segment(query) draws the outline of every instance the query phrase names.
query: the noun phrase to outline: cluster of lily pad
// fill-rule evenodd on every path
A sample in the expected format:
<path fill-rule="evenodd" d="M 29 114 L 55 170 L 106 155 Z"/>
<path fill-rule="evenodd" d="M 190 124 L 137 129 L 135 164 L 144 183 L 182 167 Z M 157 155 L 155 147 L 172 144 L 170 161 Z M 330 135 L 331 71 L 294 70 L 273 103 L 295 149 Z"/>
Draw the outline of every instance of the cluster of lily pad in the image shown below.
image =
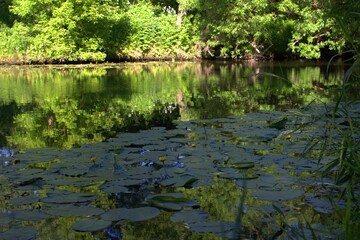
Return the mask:
<path fill-rule="evenodd" d="M 240 225 L 235 221 L 226 221 L 210 218 L 208 213 L 203 209 L 197 198 L 187 198 L 181 189 L 211 186 L 216 178 L 235 182 L 239 189 L 246 189 L 251 197 L 265 202 L 262 212 L 291 211 L 280 204 L 299 198 L 316 212 L 330 214 L 334 211 L 334 206 L 343 206 L 341 201 L 331 203 L 326 196 L 332 191 L 337 191 L 331 179 L 322 179 L 312 173 L 327 163 L 304 157 L 303 153 L 308 143 L 309 137 L 323 134 L 322 120 L 314 119 L 314 111 L 305 112 L 262 112 L 252 113 L 242 116 L 197 121 L 177 122 L 175 130 L 158 127 L 134 133 L 122 133 L 106 142 L 84 145 L 80 148 L 71 150 L 45 149 L 34 149 L 2 160 L 1 175 L 1 185 L 10 187 L 19 194 L 7 199 L 0 216 L 0 226 L 4 231 L 0 233 L 0 239 L 28 239 L 35 238 L 38 232 L 34 227 L 22 225 L 22 221 L 36 221 L 56 217 L 76 217 L 81 218 L 72 225 L 73 231 L 86 232 L 106 231 L 109 235 L 113 226 L 123 221 L 132 222 L 148 221 L 159 216 L 164 212 L 172 212 L 171 221 L 185 224 L 191 232 L 214 233 L 222 237 L 233 238 L 239 232 Z M 107 195 L 114 205 L 99 205 L 99 194 Z M 321 192 L 304 190 L 315 189 L 317 185 L 322 185 Z M 301 173 L 309 173 L 308 178 L 300 178 Z M 270 166 L 274 166 L 273 173 L 267 171 Z M 321 147 L 312 147 L 313 152 Z M 116 238 L 121 239 L 120 231 Z M 270 204 L 276 204 L 275 208 Z"/>

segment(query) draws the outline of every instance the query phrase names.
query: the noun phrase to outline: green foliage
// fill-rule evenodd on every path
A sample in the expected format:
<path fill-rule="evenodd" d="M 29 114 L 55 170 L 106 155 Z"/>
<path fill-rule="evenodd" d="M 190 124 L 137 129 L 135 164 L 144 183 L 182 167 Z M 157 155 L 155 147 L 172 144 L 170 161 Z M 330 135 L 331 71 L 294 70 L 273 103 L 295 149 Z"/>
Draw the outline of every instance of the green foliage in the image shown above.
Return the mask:
<path fill-rule="evenodd" d="M 7 25 L 8 26 L 12 26 L 13 20 L 14 22 L 14 17 L 10 12 L 9 6 L 11 5 L 12 1 L 13 0 L 2 0 L 0 3 L 0 24 L 3 23 Z"/>
<path fill-rule="evenodd" d="M 347 44 L 349 44 L 348 48 L 352 49 L 359 53 L 359 48 L 360 44 L 359 40 L 360 34 L 359 36 L 360 6 L 360 2 L 353 0 L 332 0 L 334 1 L 326 0 L 321 1 L 326 11 L 327 17 L 334 20 L 335 29 L 339 29 L 342 32 Z"/>
<path fill-rule="evenodd" d="M 338 30 L 334 26 L 334 22 L 330 19 L 326 18 L 324 10 L 320 9 L 313 9 L 312 6 L 303 8 L 299 13 L 300 15 L 300 21 L 296 26 L 295 31 L 293 34 L 291 42 L 289 44 L 290 49 L 295 53 L 299 53 L 300 57 L 303 57 L 309 59 L 319 59 L 321 56 L 321 51 L 326 48 L 334 52 L 336 52 L 344 48 L 345 42 Z"/>
<path fill-rule="evenodd" d="M 29 62 L 100 61 L 116 59 L 163 59 L 211 57 L 253 58 L 295 56 L 309 59 L 320 58 L 329 52 L 335 53 L 352 46 L 357 50 L 359 43 L 359 24 L 358 3 L 354 4 L 351 0 L 342 1 L 340 5 L 337 1 L 297 1 L 293 0 L 273 1 L 262 0 L 250 1 L 218 0 L 214 1 L 194 0 L 157 0 L 127 1 L 119 0 L 99 1 L 91 0 L 87 1 L 69 0 L 60 1 L 48 0 L 39 2 L 27 0 L 7 0 L 1 3 L 0 34 L 0 57 L 3 62 Z"/>
<path fill-rule="evenodd" d="M 4 59 L 6 62 L 19 61 L 26 61 L 26 57 L 28 50 L 28 48 L 31 42 L 31 31 L 29 27 L 20 22 L 15 22 L 11 28 L 4 26 L 0 26 L 0 58 Z"/>
<path fill-rule="evenodd" d="M 161 9 L 158 7 L 146 2 L 142 2 L 130 6 L 126 14 L 130 23 L 131 32 L 130 36 L 124 45 L 120 49 L 120 56 L 124 58 L 132 58 L 137 59 L 148 58 L 152 59 L 169 58 L 188 58 L 191 53 L 188 51 L 190 42 L 183 42 L 184 29 L 180 29 L 175 26 L 176 16 L 174 9 L 165 8 Z"/>
<path fill-rule="evenodd" d="M 120 33 L 127 36 L 127 30 L 122 26 L 127 23 L 122 14 L 121 5 L 116 1 L 99 2 L 95 1 L 81 1 L 69 0 L 60 2 L 51 0 L 42 2 L 24 1 L 18 1 L 14 0 L 11 7 L 11 12 L 19 17 L 19 21 L 29 30 L 22 33 L 30 38 L 26 46 L 26 52 L 21 52 L 25 62 L 32 61 L 43 62 L 60 61 L 105 61 L 107 51 L 113 51 L 123 39 L 116 40 L 120 34 L 119 30 L 124 30 Z M 16 49 L 9 48 L 10 54 L 17 54 Z M 16 28 L 10 30 L 13 35 L 17 33 Z M 16 46 L 23 46 L 14 42 Z M 11 42 L 11 37 L 7 40 Z"/>

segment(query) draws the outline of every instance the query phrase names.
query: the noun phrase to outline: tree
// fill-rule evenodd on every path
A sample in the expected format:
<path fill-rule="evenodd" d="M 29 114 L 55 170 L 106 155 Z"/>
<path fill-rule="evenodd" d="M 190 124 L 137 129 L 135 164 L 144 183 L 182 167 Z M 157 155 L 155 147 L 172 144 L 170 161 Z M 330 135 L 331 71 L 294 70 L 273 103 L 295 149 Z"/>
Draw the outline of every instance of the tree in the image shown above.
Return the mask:
<path fill-rule="evenodd" d="M 87 1 L 67 0 L 63 1 L 49 0 L 39 2 L 27 0 L 14 0 L 11 8 L 11 12 L 19 17 L 20 21 L 32 29 L 30 35 L 32 37 L 28 51 L 28 56 L 29 60 L 40 61 L 74 61 L 78 60 L 85 61 L 103 61 L 106 56 L 106 51 L 110 51 L 117 47 L 117 43 L 122 41 L 115 39 L 119 37 L 118 31 L 126 21 L 123 17 L 123 12 L 121 2 L 117 0 L 109 1 Z M 126 36 L 126 31 L 122 31 L 125 38 Z"/>
<path fill-rule="evenodd" d="M 120 0 L 45 0 L 41 1 L 21 0 L 2 0 L 0 11 L 0 58 L 5 59 L 13 59 L 27 62 L 102 61 L 106 59 L 181 58 L 206 57 L 238 58 L 242 59 L 284 57 L 298 57 L 312 59 L 318 59 L 326 53 L 334 54 L 350 48 L 358 51 L 359 41 L 359 2 L 354 0 L 322 0 L 310 1 L 288 0 L 257 0 L 253 1 L 223 0 L 134 0 L 130 1 Z"/>
<path fill-rule="evenodd" d="M 12 26 L 14 20 L 14 16 L 10 13 L 9 7 L 11 6 L 12 2 L 12 0 L 2 0 L 0 3 L 0 24 L 1 22 L 3 23 L 10 27 Z"/>
<path fill-rule="evenodd" d="M 334 24 L 338 30 L 342 32 L 348 45 L 347 48 L 351 48 L 359 55 L 360 39 L 360 2 L 356 0 L 319 0 L 326 14 L 326 18 L 334 21 Z"/>

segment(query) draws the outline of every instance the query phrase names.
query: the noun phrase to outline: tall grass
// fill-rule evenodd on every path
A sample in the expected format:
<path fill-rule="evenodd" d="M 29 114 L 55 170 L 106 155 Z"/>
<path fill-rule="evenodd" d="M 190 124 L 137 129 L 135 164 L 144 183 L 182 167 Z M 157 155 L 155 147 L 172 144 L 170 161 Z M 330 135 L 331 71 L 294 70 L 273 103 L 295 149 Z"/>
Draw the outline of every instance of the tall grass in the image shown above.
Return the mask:
<path fill-rule="evenodd" d="M 323 161 L 330 155 L 335 157 L 323 167 L 319 171 L 323 177 L 332 177 L 336 186 L 343 191 L 337 196 L 346 202 L 346 206 L 343 208 L 333 205 L 342 231 L 341 235 L 341 239 L 360 239 L 360 145 L 360 96 L 358 93 L 360 90 L 360 78 L 359 74 L 360 68 L 360 63 L 359 54 L 355 51 L 348 51 L 355 54 L 353 58 L 353 63 L 345 73 L 340 96 L 334 104 L 326 106 L 327 111 L 322 117 L 327 123 L 323 136 L 314 137 L 309 143 L 305 153 L 309 153 L 317 147 L 320 146 L 318 155 L 319 163 Z M 331 63 L 336 54 L 329 62 L 327 72 Z"/>

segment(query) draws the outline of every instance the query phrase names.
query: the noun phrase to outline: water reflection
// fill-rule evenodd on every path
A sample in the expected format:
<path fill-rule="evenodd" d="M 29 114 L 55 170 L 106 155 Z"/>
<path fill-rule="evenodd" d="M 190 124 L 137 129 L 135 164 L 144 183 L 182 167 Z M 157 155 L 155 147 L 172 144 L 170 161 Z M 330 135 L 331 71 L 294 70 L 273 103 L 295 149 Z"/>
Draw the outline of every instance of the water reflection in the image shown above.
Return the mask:
<path fill-rule="evenodd" d="M 345 69 L 341 65 L 330 68 L 329 79 L 325 81 L 326 64 L 294 63 L 265 63 L 253 65 L 227 62 L 217 63 L 210 62 L 194 63 L 130 63 L 113 65 L 43 66 L 35 67 L 17 66 L 0 68 L 0 122 L 0 146 L 16 147 L 23 150 L 31 148 L 48 147 L 72 148 L 87 143 L 103 141 L 121 131 L 134 131 L 152 126 L 166 126 L 171 129 L 171 121 L 178 119 L 182 120 L 211 118 L 242 114 L 248 112 L 262 110 L 276 110 L 298 107 L 316 99 L 323 102 L 332 101 L 337 95 L 336 88 Z"/>
<path fill-rule="evenodd" d="M 7 158 L 13 156 L 14 156 L 14 151 L 10 149 L 0 149 L 0 158 Z"/>

